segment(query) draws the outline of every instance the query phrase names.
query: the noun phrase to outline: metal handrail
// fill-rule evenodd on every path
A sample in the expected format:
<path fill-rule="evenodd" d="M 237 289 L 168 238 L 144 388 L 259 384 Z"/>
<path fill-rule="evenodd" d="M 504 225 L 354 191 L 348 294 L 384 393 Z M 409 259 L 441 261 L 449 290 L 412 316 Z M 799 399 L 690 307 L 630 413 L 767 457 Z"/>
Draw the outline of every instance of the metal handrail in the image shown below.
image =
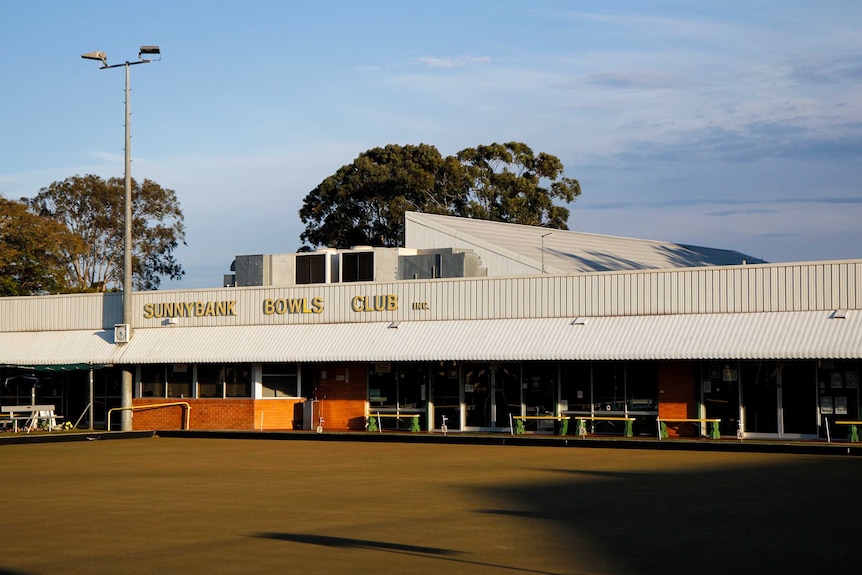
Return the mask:
<path fill-rule="evenodd" d="M 109 409 L 107 417 L 107 431 L 110 431 L 110 420 L 112 412 L 116 411 L 131 410 L 140 410 L 151 409 L 174 406 L 185 406 L 186 410 L 185 425 L 185 430 L 189 430 L 190 420 L 190 411 L 191 407 L 188 402 L 170 402 L 168 403 L 135 406 L 117 407 Z"/>

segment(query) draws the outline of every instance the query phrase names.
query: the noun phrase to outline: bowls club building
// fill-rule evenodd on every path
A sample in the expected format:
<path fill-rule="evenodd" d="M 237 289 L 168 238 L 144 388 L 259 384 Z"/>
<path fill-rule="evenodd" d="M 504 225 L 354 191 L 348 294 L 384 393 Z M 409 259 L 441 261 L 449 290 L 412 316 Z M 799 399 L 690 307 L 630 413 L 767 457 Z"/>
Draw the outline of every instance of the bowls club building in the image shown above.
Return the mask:
<path fill-rule="evenodd" d="M 721 437 L 792 439 L 847 437 L 841 422 L 859 420 L 859 375 L 862 364 L 862 260 L 768 263 L 734 251 L 408 212 L 404 248 L 323 249 L 308 253 L 238 256 L 220 288 L 131 293 L 134 323 L 123 326 L 122 293 L 0 298 L 0 405 L 55 405 L 56 413 L 80 427 L 101 428 L 225 430 L 365 430 L 370 414 L 385 429 L 439 430 L 445 420 L 449 432 L 511 432 L 520 417 L 528 432 L 553 432 L 558 417 L 582 418 L 595 434 L 657 436 L 657 418 L 666 419 L 669 436 L 706 436 L 704 420 L 712 418 Z M 123 382 L 123 371 L 132 373 L 130 390 Z"/>

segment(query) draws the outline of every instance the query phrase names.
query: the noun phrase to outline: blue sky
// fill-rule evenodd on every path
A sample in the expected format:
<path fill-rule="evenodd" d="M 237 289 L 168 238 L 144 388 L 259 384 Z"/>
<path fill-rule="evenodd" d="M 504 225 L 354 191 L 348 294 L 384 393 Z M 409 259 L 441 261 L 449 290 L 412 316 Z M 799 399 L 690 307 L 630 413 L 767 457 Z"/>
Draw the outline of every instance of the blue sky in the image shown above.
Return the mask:
<path fill-rule="evenodd" d="M 445 155 L 480 144 L 517 140 L 561 158 L 568 176 L 580 179 L 584 194 L 571 207 L 570 229 L 739 250 L 770 261 L 862 258 L 862 3 L 855 1 L 602 2 L 477 0 L 317 2 L 88 1 L 0 0 L 0 195 L 16 199 L 78 173 L 120 178 L 123 168 L 123 73 L 79 58 L 85 52 L 104 50 L 111 64 L 135 59 L 140 45 L 161 45 L 162 61 L 131 68 L 132 174 L 175 190 L 185 213 L 188 245 L 177 252 L 187 276 L 162 288 L 218 287 L 235 254 L 295 252 L 303 227 L 297 214 L 304 196 L 326 177 L 367 149 L 388 144 L 433 144 Z"/>

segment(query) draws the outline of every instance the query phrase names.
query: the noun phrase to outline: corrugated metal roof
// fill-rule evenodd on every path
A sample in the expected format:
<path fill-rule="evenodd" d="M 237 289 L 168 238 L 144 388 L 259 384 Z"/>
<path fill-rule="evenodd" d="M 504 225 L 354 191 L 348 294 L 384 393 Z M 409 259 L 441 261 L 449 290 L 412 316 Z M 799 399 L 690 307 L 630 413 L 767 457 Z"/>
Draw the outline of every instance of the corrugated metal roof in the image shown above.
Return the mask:
<path fill-rule="evenodd" d="M 8 332 L 0 334 L 0 364 L 15 365 L 50 365 L 83 363 L 102 364 L 111 364 L 119 351 L 113 341 L 113 331 L 78 330 L 74 331 Z"/>
<path fill-rule="evenodd" d="M 765 263 L 763 260 L 732 250 L 677 244 L 663 241 L 647 240 L 474 219 L 413 212 L 407 212 L 406 217 L 407 246 L 419 248 L 441 247 L 439 235 L 434 236 L 435 245 L 422 245 L 422 234 L 413 232 L 416 226 L 429 228 L 440 234 L 451 237 L 455 247 L 472 249 L 480 253 L 484 250 L 534 268 L 534 273 L 541 273 L 543 268 L 547 273 L 558 274 L 645 269 L 661 269 Z"/>
<path fill-rule="evenodd" d="M 119 364 L 233 362 L 331 362 L 469 360 L 625 360 L 862 358 L 862 312 L 853 310 L 843 319 L 833 319 L 831 312 L 799 312 L 582 318 L 577 324 L 572 318 L 401 322 L 393 328 L 389 322 L 348 324 L 149 328 L 135 330 L 131 343 L 116 347 L 109 332 L 59 332 L 0 334 L 0 364 L 112 363 Z"/>

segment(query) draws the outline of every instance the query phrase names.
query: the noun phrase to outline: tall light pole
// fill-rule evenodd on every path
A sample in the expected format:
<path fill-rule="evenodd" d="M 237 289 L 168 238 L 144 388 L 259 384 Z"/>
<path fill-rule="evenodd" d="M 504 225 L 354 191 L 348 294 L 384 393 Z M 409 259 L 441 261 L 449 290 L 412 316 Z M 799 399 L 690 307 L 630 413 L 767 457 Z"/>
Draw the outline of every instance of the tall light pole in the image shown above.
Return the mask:
<path fill-rule="evenodd" d="M 127 61 L 121 64 L 108 65 L 106 52 L 94 52 L 83 54 L 81 58 L 101 61 L 100 69 L 125 67 L 125 138 L 124 153 L 125 157 L 124 170 L 125 174 L 124 199 L 124 249 L 123 272 L 123 323 L 115 327 L 115 342 L 119 344 L 127 343 L 131 337 L 132 311 L 131 299 L 132 291 L 132 255 L 133 249 L 132 226 L 131 156 L 130 151 L 130 66 L 147 63 L 155 60 L 143 56 L 159 56 L 155 61 L 160 60 L 160 50 L 159 46 L 141 46 L 137 61 Z M 130 366 L 124 366 L 122 374 L 121 407 L 132 407 L 133 374 Z M 131 410 L 122 410 L 122 430 L 129 431 L 132 427 Z"/>

